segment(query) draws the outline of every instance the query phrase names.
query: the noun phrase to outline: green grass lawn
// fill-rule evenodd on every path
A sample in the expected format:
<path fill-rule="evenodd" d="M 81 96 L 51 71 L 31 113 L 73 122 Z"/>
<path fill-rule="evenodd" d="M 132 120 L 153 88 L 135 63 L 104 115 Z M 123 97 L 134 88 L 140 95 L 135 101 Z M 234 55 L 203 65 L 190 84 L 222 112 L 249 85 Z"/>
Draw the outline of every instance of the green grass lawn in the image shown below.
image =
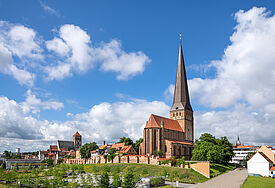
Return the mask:
<path fill-rule="evenodd" d="M 273 179 L 269 177 L 260 177 L 248 176 L 248 177 L 244 183 L 241 188 L 275 188 L 275 179 Z"/>
<path fill-rule="evenodd" d="M 200 183 L 204 182 L 208 180 L 209 179 L 205 177 L 191 169 L 187 169 L 174 167 L 164 166 L 153 165 L 143 164 L 137 164 L 131 163 L 133 164 L 113 163 L 110 163 L 106 164 L 98 164 L 84 165 L 84 170 L 91 173 L 96 174 L 100 174 L 104 171 L 107 171 L 110 175 L 121 172 L 124 173 L 130 170 L 140 177 L 149 176 L 166 176 L 167 181 L 178 181 L 184 183 L 198 183 L 198 178 Z"/>
<path fill-rule="evenodd" d="M 215 176 L 222 173 L 226 172 L 227 170 L 231 170 L 235 168 L 235 165 L 231 164 L 226 165 L 216 164 L 210 164 L 210 172 L 211 176 Z"/>

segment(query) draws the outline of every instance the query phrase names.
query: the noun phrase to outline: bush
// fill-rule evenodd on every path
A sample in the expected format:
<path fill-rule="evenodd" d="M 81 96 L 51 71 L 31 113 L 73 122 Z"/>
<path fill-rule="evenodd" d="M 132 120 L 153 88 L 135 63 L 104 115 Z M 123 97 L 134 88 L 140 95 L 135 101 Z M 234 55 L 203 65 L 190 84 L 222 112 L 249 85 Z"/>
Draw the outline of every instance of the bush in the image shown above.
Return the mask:
<path fill-rule="evenodd" d="M 163 181 L 162 177 L 155 177 L 150 180 L 150 184 L 153 186 L 157 186 L 161 185 Z"/>
<path fill-rule="evenodd" d="M 124 179 L 122 187 L 125 188 L 131 188 L 135 187 L 135 186 L 137 182 L 137 178 L 135 178 L 135 177 L 132 170 L 128 171 L 124 177 Z"/>
<path fill-rule="evenodd" d="M 106 171 L 102 173 L 104 174 L 102 174 L 98 183 L 98 187 L 101 188 L 106 188 L 110 187 L 109 178 L 109 176 L 107 172 Z"/>
<path fill-rule="evenodd" d="M 160 163 L 161 165 L 165 165 L 170 163 L 170 161 L 168 160 L 161 160 Z"/>
<path fill-rule="evenodd" d="M 122 183 L 122 182 L 121 178 L 119 174 L 115 174 L 113 177 L 113 181 L 112 185 L 116 187 L 120 187 Z"/>

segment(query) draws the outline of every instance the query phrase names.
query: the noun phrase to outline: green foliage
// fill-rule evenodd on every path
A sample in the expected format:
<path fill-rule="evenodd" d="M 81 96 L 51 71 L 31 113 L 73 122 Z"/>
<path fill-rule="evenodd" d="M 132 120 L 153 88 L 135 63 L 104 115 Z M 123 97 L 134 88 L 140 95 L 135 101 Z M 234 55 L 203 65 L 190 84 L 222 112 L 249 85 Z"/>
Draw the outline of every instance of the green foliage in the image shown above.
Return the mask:
<path fill-rule="evenodd" d="M 226 137 L 221 137 L 220 139 L 216 139 L 215 137 L 208 133 L 203 133 L 199 139 L 200 140 L 196 140 L 195 143 L 194 149 L 192 153 L 192 160 L 205 161 L 209 161 L 215 163 L 224 164 L 228 164 L 231 160 L 234 155 L 233 150 L 233 146 L 228 140 Z"/>
<path fill-rule="evenodd" d="M 104 174 L 102 174 L 98 183 L 98 187 L 101 188 L 106 188 L 110 187 L 109 178 L 109 176 L 107 172 L 106 171 L 102 173 Z"/>
<path fill-rule="evenodd" d="M 8 158 L 11 156 L 10 153 L 10 151 L 9 153 L 6 149 L 4 152 L 5 157 Z"/>
<path fill-rule="evenodd" d="M 231 164 L 226 165 L 216 164 L 210 164 L 210 174 L 211 176 L 215 176 L 225 172 L 228 170 L 232 170 L 235 166 Z"/>
<path fill-rule="evenodd" d="M 57 160 L 57 164 L 62 164 L 63 162 L 63 158 L 60 158 Z"/>
<path fill-rule="evenodd" d="M 52 159 L 47 159 L 43 161 L 42 162 L 42 163 L 46 163 L 49 168 L 49 166 L 53 166 L 53 164 L 54 160 Z"/>
<path fill-rule="evenodd" d="M 64 155 L 64 158 L 72 158 L 72 159 L 76 158 L 76 156 L 66 155 Z"/>
<path fill-rule="evenodd" d="M 3 162 L 0 167 L 0 170 L 5 170 L 5 167 Z"/>
<path fill-rule="evenodd" d="M 249 152 L 245 158 L 244 157 L 243 163 L 246 168 L 247 166 L 247 161 L 257 152 Z"/>
<path fill-rule="evenodd" d="M 153 177 L 155 178 L 151 178 L 150 183 L 151 185 L 155 186 L 159 186 L 163 180 L 162 181 L 162 177 Z"/>
<path fill-rule="evenodd" d="M 131 188 L 135 187 L 135 186 L 137 182 L 137 180 L 134 175 L 132 171 L 130 171 L 132 170 L 128 171 L 124 177 L 122 187 L 125 188 Z"/>
<path fill-rule="evenodd" d="M 157 154 L 160 158 L 161 157 L 163 156 L 163 151 L 161 150 L 159 150 Z"/>
<path fill-rule="evenodd" d="M 142 142 L 143 142 L 143 138 L 141 138 L 135 142 L 134 147 L 135 151 L 139 154 L 139 147 Z"/>
<path fill-rule="evenodd" d="M 18 163 L 15 163 L 14 167 L 13 165 L 13 170 L 16 171 L 18 171 L 19 170 Z"/>
<path fill-rule="evenodd" d="M 157 150 L 154 150 L 153 153 L 154 156 L 157 156 L 158 154 Z"/>
<path fill-rule="evenodd" d="M 128 146 L 129 145 L 133 145 L 133 140 L 132 140 L 129 138 L 124 137 L 120 138 L 120 140 L 116 143 L 126 143 L 124 144 Z"/>
<path fill-rule="evenodd" d="M 177 161 L 173 155 L 172 159 L 170 159 L 171 166 L 176 166 L 176 163 Z"/>
<path fill-rule="evenodd" d="M 161 165 L 165 165 L 170 163 L 170 161 L 168 160 L 161 160 L 160 163 Z"/>
<path fill-rule="evenodd" d="M 122 183 L 122 181 L 120 176 L 118 173 L 113 176 L 113 181 L 112 185 L 116 187 L 120 187 Z"/>
<path fill-rule="evenodd" d="M 109 154 L 115 154 L 116 153 L 116 149 L 115 148 L 111 148 L 109 152 Z"/>
<path fill-rule="evenodd" d="M 90 158 L 91 154 L 89 153 L 93 150 L 94 150 L 98 149 L 98 145 L 94 142 L 90 143 L 87 143 L 83 145 L 80 149 L 80 154 L 82 158 Z"/>

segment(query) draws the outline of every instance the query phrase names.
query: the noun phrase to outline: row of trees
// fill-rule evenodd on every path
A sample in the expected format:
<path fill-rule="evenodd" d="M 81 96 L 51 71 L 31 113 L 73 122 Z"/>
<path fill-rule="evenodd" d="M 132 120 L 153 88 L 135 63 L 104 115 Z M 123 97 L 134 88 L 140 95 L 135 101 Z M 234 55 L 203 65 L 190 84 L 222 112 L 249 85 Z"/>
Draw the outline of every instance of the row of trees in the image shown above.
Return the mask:
<path fill-rule="evenodd" d="M 91 143 L 87 143 L 83 145 L 80 149 L 80 154 L 82 158 L 90 158 L 91 155 L 90 152 L 99 148 L 97 144 L 95 143 L 97 142 L 93 142 Z M 138 154 L 140 144 L 143 142 L 143 139 L 141 138 L 134 143 L 130 138 L 123 137 L 116 143 L 125 143 L 125 145 L 132 145 L 133 147 L 136 151 Z M 111 150 L 109 155 L 113 156 L 115 152 Z"/>

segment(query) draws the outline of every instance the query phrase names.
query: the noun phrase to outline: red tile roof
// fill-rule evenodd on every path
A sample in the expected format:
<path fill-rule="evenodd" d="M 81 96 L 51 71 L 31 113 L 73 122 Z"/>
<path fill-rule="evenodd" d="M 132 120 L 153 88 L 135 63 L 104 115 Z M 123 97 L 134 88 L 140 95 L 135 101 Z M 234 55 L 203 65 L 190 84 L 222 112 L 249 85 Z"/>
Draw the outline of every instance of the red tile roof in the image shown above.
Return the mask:
<path fill-rule="evenodd" d="M 114 144 L 110 147 L 112 148 L 116 148 L 114 149 L 119 150 L 125 146 L 125 143 L 115 143 L 117 144 Z"/>
<path fill-rule="evenodd" d="M 236 146 L 236 148 L 253 148 L 254 146 L 249 145 L 245 146 L 243 145 L 241 146 Z"/>
<path fill-rule="evenodd" d="M 78 132 L 78 131 L 72 136 L 81 136 Z"/>
<path fill-rule="evenodd" d="M 152 114 L 151 115 L 145 127 L 146 128 L 152 128 L 156 127 L 157 128 L 161 128 L 161 121 L 163 120 L 165 130 L 166 129 L 173 130 L 175 131 L 184 132 L 177 120 L 174 120 L 159 116 Z"/>
<path fill-rule="evenodd" d="M 100 145 L 99 149 L 106 149 L 108 145 L 106 144 L 101 146 Z"/>
<path fill-rule="evenodd" d="M 275 166 L 273 166 L 269 169 L 272 171 L 275 171 Z"/>
<path fill-rule="evenodd" d="M 182 144 L 189 145 L 193 145 L 193 143 L 192 142 L 182 141 L 176 141 L 164 139 L 167 140 L 169 142 L 171 142 L 177 144 Z"/>

